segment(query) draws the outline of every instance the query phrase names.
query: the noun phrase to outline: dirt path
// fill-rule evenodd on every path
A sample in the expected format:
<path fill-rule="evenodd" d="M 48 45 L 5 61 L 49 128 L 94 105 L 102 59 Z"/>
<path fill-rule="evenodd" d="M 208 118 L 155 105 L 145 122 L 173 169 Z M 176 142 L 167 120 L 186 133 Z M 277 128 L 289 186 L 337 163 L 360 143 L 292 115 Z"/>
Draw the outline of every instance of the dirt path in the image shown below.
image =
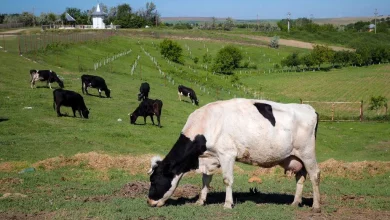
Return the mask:
<path fill-rule="evenodd" d="M 12 34 L 19 33 L 25 30 L 26 29 L 12 29 L 14 30 L 4 31 L 0 32 L 0 34 Z"/>
<path fill-rule="evenodd" d="M 313 49 L 313 45 L 316 45 L 312 43 L 295 40 L 281 39 L 279 39 L 279 44 L 282 45 L 286 46 L 302 48 L 307 49 Z M 240 37 L 252 39 L 266 42 L 270 42 L 270 41 L 272 38 L 271 37 L 261 36 L 259 36 L 241 35 L 240 36 Z M 331 48 L 336 51 L 345 50 L 354 50 L 352 49 L 343 47 L 335 46 L 328 46 Z"/>

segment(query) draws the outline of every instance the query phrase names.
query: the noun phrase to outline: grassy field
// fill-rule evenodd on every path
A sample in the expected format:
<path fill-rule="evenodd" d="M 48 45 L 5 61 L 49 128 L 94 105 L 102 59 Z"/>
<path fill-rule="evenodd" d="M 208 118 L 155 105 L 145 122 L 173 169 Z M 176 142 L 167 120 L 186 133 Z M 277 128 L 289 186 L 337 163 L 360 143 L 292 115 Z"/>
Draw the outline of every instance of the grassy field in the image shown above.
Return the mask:
<path fill-rule="evenodd" d="M 321 162 L 322 178 L 321 188 L 323 212 L 319 214 L 311 213 L 311 184 L 307 181 L 304 193 L 304 206 L 300 208 L 290 207 L 295 189 L 295 178 L 284 175 L 282 169 L 274 169 L 269 172 L 238 163 L 235 172 L 234 197 L 236 205 L 233 210 L 223 210 L 224 187 L 221 175 L 215 175 L 212 185 L 213 189 L 204 208 L 194 204 L 201 181 L 200 176 L 192 173 L 183 178 L 177 196 L 162 208 L 151 208 L 146 205 L 145 197 L 147 190 L 149 160 L 152 154 L 166 155 L 176 140 L 189 114 L 196 109 L 188 100 L 180 102 L 177 96 L 177 84 L 183 84 L 194 88 L 200 100 L 200 106 L 216 100 L 237 97 L 253 97 L 252 91 L 259 91 L 261 96 L 284 102 L 298 102 L 299 98 L 328 101 L 328 99 L 349 100 L 363 99 L 371 94 L 390 95 L 387 89 L 389 69 L 387 65 L 365 68 L 348 68 L 338 71 L 307 73 L 263 73 L 276 62 L 296 48 L 283 48 L 279 51 L 247 45 L 239 45 L 248 60 L 257 64 L 259 69 L 243 69 L 240 78 L 244 86 L 239 88 L 232 87 L 230 79 L 207 73 L 201 65 L 193 62 L 191 57 L 200 57 L 208 51 L 213 55 L 228 42 L 177 40 L 185 49 L 185 66 L 173 65 L 161 58 L 156 46 L 161 40 L 153 38 L 120 36 L 105 41 L 71 45 L 22 56 L 12 53 L 1 53 L 0 78 L 0 201 L 0 219 L 16 218 L 57 219 L 191 219 L 215 218 L 220 219 L 256 219 L 260 216 L 269 219 L 341 218 L 361 216 L 368 218 L 389 219 L 390 190 L 387 186 L 390 173 L 389 123 L 359 122 L 334 123 L 320 122 L 317 143 L 317 158 Z M 28 73 L 30 69 L 52 69 L 64 80 L 65 88 L 81 93 L 80 74 L 88 73 L 103 76 L 112 92 L 112 99 L 84 96 L 87 107 L 91 108 L 90 120 L 68 117 L 58 118 L 52 106 L 53 102 L 52 91 L 39 82 L 37 89 L 30 89 Z M 161 122 L 163 127 L 152 126 L 149 118 L 146 125 L 130 125 L 128 116 L 138 105 L 136 97 L 142 81 L 148 81 L 151 86 L 150 98 L 160 98 L 164 102 Z M 98 61 L 131 48 L 132 52 L 94 70 L 92 65 Z M 262 178 L 262 183 L 248 183 L 248 178 L 254 175 Z M 131 75 L 130 70 L 137 56 L 141 56 L 135 73 Z M 161 75 L 149 56 L 156 58 L 158 65 L 165 74 Z M 26 167 L 36 167 L 35 172 L 17 173 Z M 63 107 L 61 112 L 71 114 L 70 108 Z M 249 191 L 256 186 L 259 192 Z M 90 90 L 92 94 L 98 95 L 96 90 Z M 136 123 L 143 123 L 140 117 Z"/>

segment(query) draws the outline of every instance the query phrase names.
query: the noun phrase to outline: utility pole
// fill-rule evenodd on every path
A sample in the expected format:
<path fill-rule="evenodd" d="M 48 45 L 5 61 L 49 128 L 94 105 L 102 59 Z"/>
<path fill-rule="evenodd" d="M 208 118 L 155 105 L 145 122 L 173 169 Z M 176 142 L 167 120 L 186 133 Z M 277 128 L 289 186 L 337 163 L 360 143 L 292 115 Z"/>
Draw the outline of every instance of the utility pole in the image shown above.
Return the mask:
<path fill-rule="evenodd" d="M 158 26 L 158 14 L 156 9 L 155 19 L 156 27 Z"/>
<path fill-rule="evenodd" d="M 376 35 L 376 31 L 377 27 L 376 26 L 377 26 L 376 21 L 376 20 L 378 13 L 376 8 L 374 14 L 375 14 L 375 33 Z"/>
<path fill-rule="evenodd" d="M 257 16 L 257 29 L 259 32 L 259 24 L 258 13 Z"/>
<path fill-rule="evenodd" d="M 288 32 L 290 32 L 290 19 L 291 13 L 289 12 L 287 13 L 288 17 L 287 19 L 288 21 Z"/>

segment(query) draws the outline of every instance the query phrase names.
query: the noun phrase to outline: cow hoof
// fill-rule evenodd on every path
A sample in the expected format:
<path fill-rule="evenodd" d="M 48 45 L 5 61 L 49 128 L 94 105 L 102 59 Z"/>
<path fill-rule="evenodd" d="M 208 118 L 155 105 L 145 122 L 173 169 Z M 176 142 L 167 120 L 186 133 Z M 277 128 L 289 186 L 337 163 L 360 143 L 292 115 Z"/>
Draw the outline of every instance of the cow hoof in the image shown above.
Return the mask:
<path fill-rule="evenodd" d="M 224 205 L 224 209 L 232 209 L 232 204 L 228 203 L 225 203 Z"/>
<path fill-rule="evenodd" d="M 204 204 L 204 201 L 202 200 L 197 200 L 195 204 L 201 206 L 205 205 Z"/>
<path fill-rule="evenodd" d="M 300 203 L 301 205 L 301 202 L 295 201 L 291 204 L 291 206 L 298 207 L 299 205 Z"/>
<path fill-rule="evenodd" d="M 317 213 L 321 213 L 321 208 L 312 208 L 312 212 Z"/>

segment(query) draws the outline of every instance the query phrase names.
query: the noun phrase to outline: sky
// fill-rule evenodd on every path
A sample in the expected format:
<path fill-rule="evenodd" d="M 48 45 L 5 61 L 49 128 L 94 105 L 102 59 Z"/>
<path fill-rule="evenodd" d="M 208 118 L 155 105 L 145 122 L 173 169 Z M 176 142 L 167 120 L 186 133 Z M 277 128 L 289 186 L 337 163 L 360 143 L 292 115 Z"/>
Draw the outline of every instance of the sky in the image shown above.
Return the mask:
<path fill-rule="evenodd" d="M 373 16 L 376 8 L 378 11 L 378 15 L 390 16 L 390 0 L 153 0 L 161 17 L 213 17 L 222 18 L 231 17 L 235 19 L 274 19 L 286 18 L 288 12 L 291 12 L 291 18 L 307 17 L 320 18 L 361 17 L 368 17 Z M 33 12 L 38 15 L 42 12 L 52 12 L 58 14 L 63 13 L 66 7 L 75 7 L 84 10 L 89 10 L 99 2 L 103 3 L 109 7 L 116 6 L 119 4 L 126 3 L 130 5 L 134 11 L 145 7 L 146 3 L 152 0 L 143 0 L 76 0 L 0 0 L 0 14 L 5 13 L 20 13 L 24 11 Z"/>

